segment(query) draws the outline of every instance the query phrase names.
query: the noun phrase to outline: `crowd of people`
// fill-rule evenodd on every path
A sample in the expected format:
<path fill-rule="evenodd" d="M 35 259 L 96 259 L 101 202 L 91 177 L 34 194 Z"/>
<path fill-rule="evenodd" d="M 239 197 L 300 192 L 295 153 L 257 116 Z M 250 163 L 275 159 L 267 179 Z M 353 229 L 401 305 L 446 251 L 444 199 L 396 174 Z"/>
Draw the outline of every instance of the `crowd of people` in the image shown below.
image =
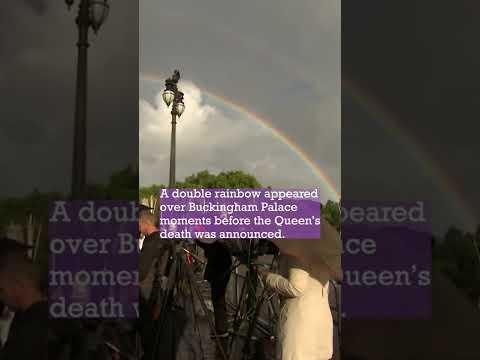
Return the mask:
<path fill-rule="evenodd" d="M 100 321 L 59 319 L 49 319 L 47 292 L 41 273 L 27 254 L 28 248 L 11 239 L 0 239 L 0 302 L 15 314 L 9 328 L 8 335 L 0 350 L 0 360 L 13 359 L 128 359 L 169 359 L 184 360 L 181 356 L 182 336 L 188 326 L 188 316 L 175 302 L 168 293 L 173 281 L 178 286 L 178 271 L 175 267 L 175 241 L 160 238 L 157 217 L 146 207 L 139 212 L 139 231 L 143 236 L 139 258 L 139 317 L 132 325 L 134 335 L 141 345 L 131 347 L 135 353 L 122 352 L 120 345 L 93 337 L 92 332 L 97 334 Z M 324 276 L 312 275 L 309 266 L 297 257 L 281 252 L 276 247 L 278 267 L 275 272 L 257 265 L 255 271 L 265 287 L 281 299 L 281 306 L 277 321 L 276 345 L 275 358 L 281 360 L 328 360 L 334 356 L 333 336 L 334 328 L 329 302 L 330 281 L 328 274 Z M 210 337 L 216 349 L 215 359 L 231 359 L 229 343 L 232 335 L 227 309 L 226 293 L 231 274 L 232 254 L 224 242 L 211 239 L 197 239 L 196 243 L 203 251 L 207 264 L 203 273 L 204 280 L 209 283 L 214 317 L 211 325 L 201 331 L 211 331 Z"/>
<path fill-rule="evenodd" d="M 311 276 L 309 266 L 293 255 L 280 252 L 277 257 L 278 270 L 274 273 L 260 266 L 255 269 L 266 287 L 281 298 L 281 308 L 278 320 L 276 339 L 276 358 L 283 360 L 327 360 L 333 357 L 334 348 L 333 343 L 334 329 L 329 300 L 329 275 L 326 271 L 322 276 Z M 230 335 L 226 304 L 226 294 L 232 262 L 228 248 L 222 241 L 211 239 L 198 239 L 197 243 L 203 250 L 208 263 L 205 269 L 204 278 L 211 284 L 211 296 L 214 312 L 215 336 L 220 339 L 216 344 L 223 349 L 216 352 L 221 360 L 222 352 L 228 356 L 228 339 Z M 142 286 L 152 289 L 155 270 L 165 275 L 165 256 L 168 252 L 169 242 L 161 239 L 158 235 L 159 231 L 156 225 L 157 218 L 145 209 L 141 212 L 139 224 L 141 233 L 146 236 L 141 250 L 140 263 Z M 163 344 L 165 347 L 175 349 L 175 343 L 171 344 Z M 160 267 L 155 268 L 156 259 L 161 259 L 156 263 L 162 263 Z M 149 294 L 152 299 L 152 293 L 147 291 L 141 295 Z M 152 348 L 147 343 L 145 348 Z M 148 303 L 145 297 L 143 302 Z"/>

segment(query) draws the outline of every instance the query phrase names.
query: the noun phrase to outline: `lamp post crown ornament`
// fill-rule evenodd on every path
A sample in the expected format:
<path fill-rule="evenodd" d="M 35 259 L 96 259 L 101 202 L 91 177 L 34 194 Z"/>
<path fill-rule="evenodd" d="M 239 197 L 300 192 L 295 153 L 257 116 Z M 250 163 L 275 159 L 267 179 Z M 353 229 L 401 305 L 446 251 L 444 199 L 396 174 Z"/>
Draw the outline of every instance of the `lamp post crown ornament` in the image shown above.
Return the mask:
<path fill-rule="evenodd" d="M 180 79 L 180 74 L 179 70 L 175 70 L 172 76 L 171 77 L 166 79 L 165 82 L 166 89 L 169 90 L 176 92 L 178 82 Z"/>
<path fill-rule="evenodd" d="M 174 70 L 174 72 L 171 78 L 170 78 L 173 82 L 178 83 L 178 82 L 180 79 L 180 74 L 179 70 Z"/>
<path fill-rule="evenodd" d="M 184 111 L 185 105 L 183 101 L 184 93 L 178 90 L 177 84 L 180 79 L 180 70 L 174 70 L 173 75 L 165 80 L 165 90 L 162 96 L 165 103 L 168 108 L 173 102 L 172 111 L 172 115 L 180 117 Z"/>

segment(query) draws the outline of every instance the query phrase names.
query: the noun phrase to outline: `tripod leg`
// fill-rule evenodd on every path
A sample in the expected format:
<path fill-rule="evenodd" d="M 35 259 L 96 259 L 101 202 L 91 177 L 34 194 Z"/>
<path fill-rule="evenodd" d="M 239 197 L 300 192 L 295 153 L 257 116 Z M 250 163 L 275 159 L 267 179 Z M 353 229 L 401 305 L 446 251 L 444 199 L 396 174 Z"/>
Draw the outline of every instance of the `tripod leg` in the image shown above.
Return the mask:
<path fill-rule="evenodd" d="M 235 341 L 236 336 L 240 328 L 242 320 L 240 315 L 242 310 L 243 310 L 244 304 L 247 305 L 246 304 L 243 299 L 247 288 L 247 277 L 245 277 L 243 281 L 242 288 L 241 287 L 240 297 L 238 298 L 238 302 L 233 322 L 233 331 L 232 336 L 229 343 L 229 348 L 232 349 Z"/>
<path fill-rule="evenodd" d="M 265 290 L 264 290 L 258 302 L 256 305 L 253 317 L 250 322 L 249 325 L 248 332 L 247 330 L 247 335 L 243 349 L 243 360 L 247 360 L 249 355 L 250 349 L 249 349 L 252 336 L 255 329 L 256 322 L 261 308 L 265 299 Z"/>
<path fill-rule="evenodd" d="M 200 331 L 199 323 L 197 320 L 196 312 L 195 308 L 195 304 L 193 296 L 194 292 L 193 287 L 192 281 L 193 283 L 193 279 L 189 279 L 189 281 L 188 281 L 190 289 L 189 289 L 191 296 L 192 308 L 194 319 L 194 328 L 200 335 L 201 329 Z M 205 351 L 203 345 L 202 347 L 202 342 L 200 339 L 200 350 L 202 358 L 202 359 L 205 358 Z"/>
<path fill-rule="evenodd" d="M 218 348 L 219 348 L 220 352 L 221 355 L 224 360 L 228 360 L 228 358 L 218 337 L 216 332 L 214 323 L 209 315 L 208 310 L 204 302 L 201 294 L 199 289 L 198 288 L 195 283 L 193 287 L 202 307 L 202 309 L 205 313 L 211 329 L 213 330 Z M 192 279 L 193 275 L 191 270 L 187 265 L 186 267 L 187 273 L 190 279 Z M 193 284 L 193 282 L 190 283 Z"/>
<path fill-rule="evenodd" d="M 173 297 L 173 292 L 177 278 L 178 272 L 178 265 L 177 258 L 173 256 L 173 260 L 170 264 L 169 271 L 169 275 L 168 279 L 167 286 L 164 292 L 161 300 L 158 320 L 154 320 L 153 326 L 154 334 L 153 339 L 153 343 L 151 347 L 151 353 L 144 356 L 146 360 L 157 360 L 158 348 L 159 348 L 160 334 L 167 320 L 167 312 L 170 302 Z"/>

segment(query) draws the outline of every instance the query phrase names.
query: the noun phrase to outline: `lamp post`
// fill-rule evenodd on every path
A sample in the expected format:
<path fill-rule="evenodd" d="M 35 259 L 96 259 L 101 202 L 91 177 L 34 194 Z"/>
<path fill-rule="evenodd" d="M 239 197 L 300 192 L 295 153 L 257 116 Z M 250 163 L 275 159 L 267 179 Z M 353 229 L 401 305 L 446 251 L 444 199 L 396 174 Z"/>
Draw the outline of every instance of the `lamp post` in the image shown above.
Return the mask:
<path fill-rule="evenodd" d="M 84 195 L 86 183 L 86 137 L 87 91 L 87 50 L 89 46 L 88 35 L 90 26 L 96 34 L 108 16 L 109 7 L 108 0 L 79 0 L 78 13 L 76 18 L 76 22 L 78 29 L 78 56 L 76 82 L 76 90 L 75 111 L 74 134 L 72 174 L 71 193 L 73 199 L 79 199 Z M 65 0 L 69 10 L 76 0 Z"/>
<path fill-rule="evenodd" d="M 165 89 L 162 95 L 164 101 L 168 108 L 172 103 L 172 108 L 171 112 L 172 118 L 171 144 L 170 153 L 170 163 L 169 186 L 170 188 L 174 188 L 176 183 L 175 176 L 175 159 L 176 137 L 176 124 L 177 116 L 179 117 L 184 113 L 185 105 L 183 101 L 184 93 L 178 90 L 177 84 L 180 78 L 180 72 L 177 70 L 175 70 L 173 75 L 165 81 Z"/>

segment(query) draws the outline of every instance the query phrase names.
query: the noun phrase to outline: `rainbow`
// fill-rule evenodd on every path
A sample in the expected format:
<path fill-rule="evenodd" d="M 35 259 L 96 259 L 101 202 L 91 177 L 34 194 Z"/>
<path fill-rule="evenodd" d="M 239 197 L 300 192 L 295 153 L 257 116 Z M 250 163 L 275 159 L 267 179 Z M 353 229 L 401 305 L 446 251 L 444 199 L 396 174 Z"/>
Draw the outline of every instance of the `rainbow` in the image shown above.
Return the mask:
<path fill-rule="evenodd" d="M 340 200 L 340 194 L 337 190 L 333 182 L 330 178 L 313 159 L 304 151 L 300 145 L 295 142 L 284 132 L 273 125 L 271 121 L 264 118 L 227 98 L 213 93 L 201 87 L 202 91 L 214 99 L 226 105 L 230 108 L 246 115 L 251 119 L 262 126 L 275 136 L 280 141 L 286 145 L 292 152 L 296 154 L 301 161 L 305 164 L 312 173 L 326 185 L 328 191 L 335 196 L 333 200 L 338 201 Z M 153 74 L 140 73 L 140 81 L 157 82 L 162 82 L 162 87 L 166 77 Z"/>
<path fill-rule="evenodd" d="M 401 126 L 401 122 L 399 117 L 385 106 L 372 94 L 364 87 L 352 80 L 344 77 L 342 80 L 342 91 L 347 89 L 348 94 L 352 97 L 356 104 L 360 105 L 371 117 L 376 122 L 399 142 L 419 164 L 420 167 L 427 172 L 430 178 L 435 179 L 435 181 L 444 194 L 448 197 L 448 201 L 462 214 L 466 224 L 473 230 L 476 225 L 476 211 L 464 200 L 465 198 L 455 186 L 453 181 L 449 176 L 441 167 L 433 156 L 422 146 L 420 141 L 416 139 L 414 135 Z"/>

